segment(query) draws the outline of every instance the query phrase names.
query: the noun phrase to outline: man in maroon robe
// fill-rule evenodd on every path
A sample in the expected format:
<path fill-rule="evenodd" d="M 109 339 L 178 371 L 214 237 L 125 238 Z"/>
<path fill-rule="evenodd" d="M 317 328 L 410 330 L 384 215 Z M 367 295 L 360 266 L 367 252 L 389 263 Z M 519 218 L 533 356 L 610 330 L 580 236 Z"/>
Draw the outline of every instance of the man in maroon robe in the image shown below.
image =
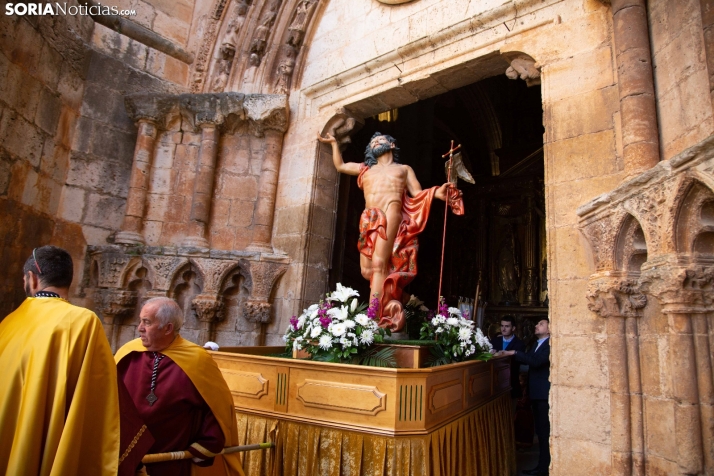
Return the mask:
<path fill-rule="evenodd" d="M 237 455 L 217 456 L 226 445 L 237 445 L 237 431 L 231 394 L 216 364 L 204 349 L 183 339 L 178 333 L 183 323 L 182 311 L 174 300 L 166 298 L 156 298 L 148 301 L 141 310 L 139 328 L 140 338 L 128 343 L 119 350 L 115 356 L 119 377 L 123 380 L 140 415 L 156 440 L 149 453 L 159 453 L 188 450 L 195 458 L 189 460 L 172 461 L 146 465 L 150 476 L 188 476 L 201 473 L 199 467 L 212 466 L 216 457 L 216 468 L 211 468 L 211 474 L 243 474 Z"/>

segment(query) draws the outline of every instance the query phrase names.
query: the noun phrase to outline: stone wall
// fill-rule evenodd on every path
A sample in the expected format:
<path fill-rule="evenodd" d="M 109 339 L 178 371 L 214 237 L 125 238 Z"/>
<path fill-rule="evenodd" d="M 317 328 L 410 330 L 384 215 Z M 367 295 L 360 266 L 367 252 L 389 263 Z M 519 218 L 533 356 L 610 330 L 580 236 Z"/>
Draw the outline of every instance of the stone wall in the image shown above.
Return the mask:
<path fill-rule="evenodd" d="M 20 303 L 24 296 L 21 284 L 22 266 L 34 247 L 49 243 L 66 246 L 79 261 L 75 267 L 75 273 L 81 276 L 85 239 L 80 228 L 57 219 L 61 205 L 63 188 L 68 172 L 70 151 L 75 137 L 75 128 L 80 112 L 89 56 L 86 44 L 91 36 L 93 22 L 88 17 L 27 17 L 7 16 L 3 14 L 0 19 L 0 205 L 3 211 L 0 226 L 3 259 L 5 270 L 0 287 L 0 314 L 6 315 Z"/>
<path fill-rule="evenodd" d="M 711 50 L 711 5 L 708 1 L 690 0 L 672 2 L 665 0 L 648 1 L 648 9 L 660 131 L 662 160 L 668 159 L 703 140 L 714 132 L 714 113 L 711 100 L 705 101 L 711 90 L 710 77 L 713 70 L 707 66 L 714 56 Z"/>
<path fill-rule="evenodd" d="M 136 131 L 124 108 L 124 95 L 135 91 L 180 92 L 188 80 L 188 65 L 98 25 L 89 16 L 5 16 L 0 17 L 0 154 L 0 199 L 4 211 L 1 229 L 4 237 L 2 252 L 8 267 L 1 288 L 0 314 L 5 315 L 22 301 L 21 272 L 22 265 L 34 246 L 50 243 L 69 249 L 75 261 L 75 278 L 71 292 L 74 301 L 92 307 L 92 298 L 84 293 L 86 245 L 106 243 L 107 237 L 121 225 Z"/>

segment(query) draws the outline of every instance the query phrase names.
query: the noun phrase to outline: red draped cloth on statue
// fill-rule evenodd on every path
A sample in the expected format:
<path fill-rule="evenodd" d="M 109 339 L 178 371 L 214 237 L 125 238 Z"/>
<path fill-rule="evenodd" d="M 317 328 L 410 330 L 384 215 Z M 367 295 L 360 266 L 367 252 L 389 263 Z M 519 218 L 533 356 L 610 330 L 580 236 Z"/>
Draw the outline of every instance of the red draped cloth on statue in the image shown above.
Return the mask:
<path fill-rule="evenodd" d="M 386 304 L 393 300 L 401 301 L 404 287 L 414 279 L 417 273 L 418 236 L 425 228 L 428 218 L 432 201 L 438 187 L 432 187 L 417 193 L 414 197 L 410 197 L 405 189 L 402 199 L 402 218 L 393 247 L 391 256 L 389 274 L 384 283 L 382 296 L 380 300 L 380 309 L 384 309 Z M 387 240 L 386 230 L 387 222 L 385 212 L 376 208 L 364 209 L 360 219 L 358 249 L 360 253 L 371 259 L 377 237 Z M 464 215 L 463 201 L 457 189 L 451 187 L 448 192 L 448 201 L 453 213 L 457 215 Z M 368 165 L 362 164 L 358 178 L 358 186 L 362 189 L 362 177 L 369 169 Z"/>
<path fill-rule="evenodd" d="M 132 352 L 120 361 L 117 367 L 119 376 L 123 380 L 139 414 L 156 440 L 148 453 L 158 453 L 188 450 L 198 458 L 205 458 L 207 453 L 219 453 L 224 448 L 225 440 L 221 427 L 203 398 L 185 372 L 166 355 L 159 363 L 156 384 L 154 392 L 157 398 L 152 407 L 146 399 L 150 391 L 154 357 L 153 352 Z M 191 476 L 191 460 L 184 460 L 146 465 L 148 473 L 152 476 Z M 210 457 L 197 465 L 210 466 L 214 461 Z M 208 450 L 202 453 L 199 448 Z"/>

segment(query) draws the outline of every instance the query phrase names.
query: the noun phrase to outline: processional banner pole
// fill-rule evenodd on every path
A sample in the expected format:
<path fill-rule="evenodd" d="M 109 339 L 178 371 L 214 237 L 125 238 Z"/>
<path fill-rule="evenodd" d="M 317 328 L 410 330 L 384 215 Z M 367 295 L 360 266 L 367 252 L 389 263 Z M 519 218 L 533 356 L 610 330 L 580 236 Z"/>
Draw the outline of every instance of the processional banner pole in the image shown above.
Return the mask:
<path fill-rule="evenodd" d="M 443 278 L 443 274 L 445 250 L 445 245 L 447 222 L 449 199 L 449 189 L 447 188 L 445 200 L 444 224 L 442 242 L 442 247 L 440 269 L 440 273 L 438 293 L 437 313 L 441 302 L 441 294 Z M 454 147 L 454 141 L 451 140 L 450 150 L 442 156 L 442 159 L 449 157 L 448 163 L 447 182 L 451 182 L 452 165 L 453 157 L 453 153 L 460 149 L 461 145 Z"/>
<path fill-rule="evenodd" d="M 145 455 L 142 459 L 142 463 L 147 464 L 178 460 L 188 459 L 196 457 L 191 452 L 187 451 L 176 451 L 174 452 L 158 453 Z M 259 450 L 272 448 L 276 445 L 270 441 L 265 443 L 262 443 L 250 445 L 234 446 L 225 448 L 218 454 L 229 454 L 238 452 L 242 452 L 254 450 Z"/>

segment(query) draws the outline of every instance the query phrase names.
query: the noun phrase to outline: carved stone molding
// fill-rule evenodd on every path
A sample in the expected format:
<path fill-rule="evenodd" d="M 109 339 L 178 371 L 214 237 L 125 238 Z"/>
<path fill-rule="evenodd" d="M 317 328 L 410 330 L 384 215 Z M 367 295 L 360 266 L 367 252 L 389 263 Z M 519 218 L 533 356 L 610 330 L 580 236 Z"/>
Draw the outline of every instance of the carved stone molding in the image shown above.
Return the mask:
<path fill-rule="evenodd" d="M 274 129 L 283 132 L 287 129 L 288 117 L 287 96 L 279 94 L 276 95 L 229 93 L 188 94 L 175 95 L 138 93 L 125 96 L 125 106 L 129 117 L 136 121 L 143 119 L 148 119 L 164 128 L 169 117 L 177 113 L 188 119 L 197 132 L 203 124 L 222 125 L 227 117 L 232 115 L 241 120 L 248 120 L 255 129 L 261 131 L 268 129 Z"/>
<path fill-rule="evenodd" d="M 647 302 L 646 296 L 640 292 L 639 285 L 636 279 L 625 277 L 602 276 L 590 278 L 587 294 L 587 298 L 589 302 L 588 307 L 591 311 L 595 312 L 604 318 L 613 317 L 641 317 L 643 309 Z"/>
<path fill-rule="evenodd" d="M 676 313 L 693 314 L 714 312 L 714 261 L 702 264 L 685 266 L 679 266 L 675 264 L 668 264 L 650 267 L 644 271 L 640 280 L 642 289 L 649 294 L 657 298 L 662 304 L 664 313 Z"/>
<path fill-rule="evenodd" d="M 99 306 L 98 310 L 101 314 L 104 324 L 115 324 L 125 318 L 134 314 L 137 301 L 137 293 L 133 291 L 114 289 L 103 289 L 98 292 L 99 300 Z"/>

